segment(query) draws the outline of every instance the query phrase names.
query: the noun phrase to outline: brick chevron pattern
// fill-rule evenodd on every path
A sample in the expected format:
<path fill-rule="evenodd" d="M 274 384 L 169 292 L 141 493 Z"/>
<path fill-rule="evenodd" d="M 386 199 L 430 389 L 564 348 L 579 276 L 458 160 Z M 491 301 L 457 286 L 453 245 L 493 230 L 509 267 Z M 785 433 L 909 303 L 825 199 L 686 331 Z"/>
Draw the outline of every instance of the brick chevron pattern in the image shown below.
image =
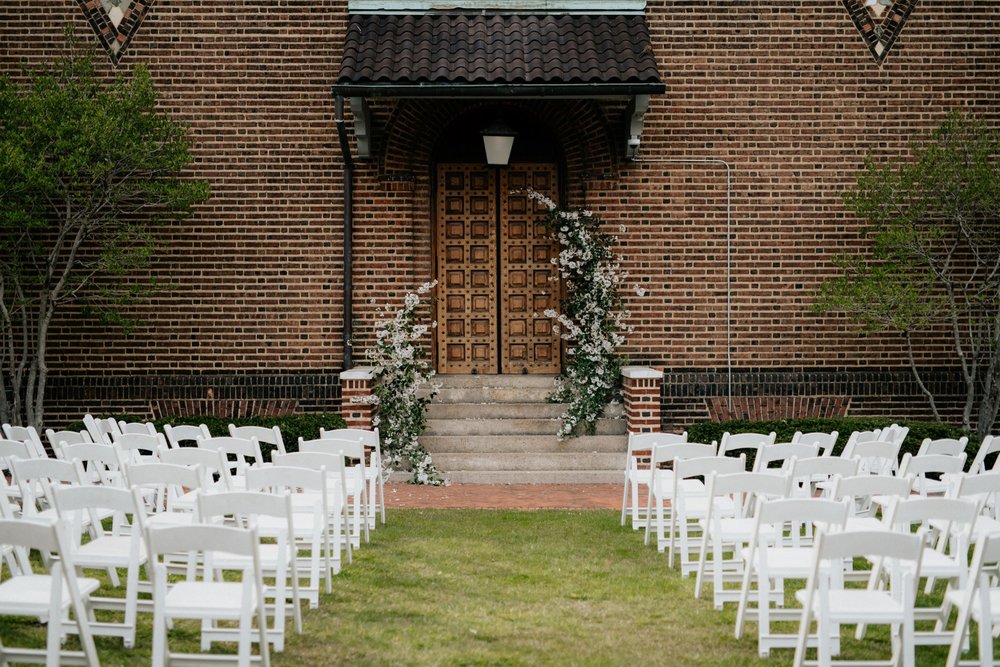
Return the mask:
<path fill-rule="evenodd" d="M 138 0 L 128 4 L 120 21 L 116 24 L 111 18 L 100 0 L 77 0 L 86 17 L 89 24 L 97 35 L 102 46 L 107 53 L 113 65 L 117 66 L 125 51 L 137 32 L 142 22 L 155 0 Z"/>
<path fill-rule="evenodd" d="M 917 0 L 896 0 L 879 16 L 875 16 L 868 8 L 864 0 L 843 0 L 843 3 L 876 63 L 881 66 L 885 59 L 896 42 L 908 17 L 917 3 Z"/>

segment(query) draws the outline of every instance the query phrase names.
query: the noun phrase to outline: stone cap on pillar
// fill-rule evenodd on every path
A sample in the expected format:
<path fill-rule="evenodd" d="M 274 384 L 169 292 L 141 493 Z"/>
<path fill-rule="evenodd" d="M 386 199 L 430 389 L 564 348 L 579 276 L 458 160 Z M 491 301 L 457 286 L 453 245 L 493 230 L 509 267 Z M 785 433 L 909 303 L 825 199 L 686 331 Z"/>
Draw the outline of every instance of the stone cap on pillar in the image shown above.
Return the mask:
<path fill-rule="evenodd" d="M 344 371 L 340 375 L 340 379 L 346 381 L 357 381 L 372 380 L 376 369 L 371 366 L 363 366 Z"/>
<path fill-rule="evenodd" d="M 629 379 L 662 379 L 663 375 L 663 372 L 649 367 L 635 366 L 626 366 L 621 369 L 622 376 Z"/>

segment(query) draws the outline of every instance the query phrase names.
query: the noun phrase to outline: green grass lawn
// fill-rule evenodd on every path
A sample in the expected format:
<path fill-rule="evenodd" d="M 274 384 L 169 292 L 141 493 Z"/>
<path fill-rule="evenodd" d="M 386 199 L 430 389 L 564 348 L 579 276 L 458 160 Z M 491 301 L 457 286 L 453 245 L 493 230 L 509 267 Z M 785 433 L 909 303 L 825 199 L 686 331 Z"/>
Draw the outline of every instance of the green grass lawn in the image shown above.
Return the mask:
<path fill-rule="evenodd" d="M 290 634 L 284 654 L 273 654 L 275 665 L 635 665 L 788 665 L 792 651 L 774 651 L 769 661 L 757 658 L 755 624 L 748 625 L 748 636 L 738 642 L 733 636 L 735 605 L 716 612 L 709 601 L 693 599 L 693 578 L 684 579 L 667 567 L 666 556 L 642 545 L 641 533 L 619 527 L 616 511 L 583 511 L 396 510 L 389 514 L 390 523 L 374 532 L 371 543 L 355 554 L 355 562 L 334 579 L 334 594 L 323 596 L 318 610 L 304 610 L 304 635 Z M 149 664 L 150 618 L 144 614 L 137 649 L 126 652 L 117 639 L 97 639 L 102 665 Z M 844 639 L 845 656 L 861 659 L 889 657 L 887 632 L 877 627 L 863 644 Z M 0 619 L 0 638 L 20 641 L 26 633 L 41 647 L 45 637 L 40 629 Z M 171 643 L 175 650 L 197 650 L 197 629 L 181 625 L 182 635 Z M 946 649 L 918 648 L 918 664 L 942 664 Z"/>

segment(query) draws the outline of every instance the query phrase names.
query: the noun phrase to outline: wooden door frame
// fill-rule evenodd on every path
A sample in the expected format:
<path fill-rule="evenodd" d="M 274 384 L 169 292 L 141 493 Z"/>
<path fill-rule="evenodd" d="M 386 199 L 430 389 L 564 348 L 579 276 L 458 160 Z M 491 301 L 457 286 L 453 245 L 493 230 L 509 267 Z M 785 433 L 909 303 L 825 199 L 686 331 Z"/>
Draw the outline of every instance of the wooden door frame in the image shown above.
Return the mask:
<path fill-rule="evenodd" d="M 438 222 L 437 201 L 439 185 L 437 174 L 441 165 L 454 164 L 469 164 L 465 162 L 457 162 L 446 160 L 435 160 L 430 162 L 428 180 L 429 185 L 430 237 L 431 276 L 434 280 L 439 276 L 438 252 Z M 558 196 L 559 202 L 565 202 L 568 191 L 565 162 L 561 154 L 559 159 L 553 162 L 532 161 L 514 162 L 510 164 L 550 164 L 555 165 Z M 430 359 L 432 366 L 437 372 L 440 367 L 438 336 L 442 335 L 439 325 L 433 328 Z M 559 367 L 564 369 L 566 360 L 566 343 L 559 337 Z M 431 322 L 438 322 L 439 299 L 435 298 L 431 302 Z M 559 280 L 559 302 L 564 300 L 566 288 L 564 282 Z M 507 167 L 488 166 L 484 164 L 484 168 L 495 170 L 507 169 Z"/>

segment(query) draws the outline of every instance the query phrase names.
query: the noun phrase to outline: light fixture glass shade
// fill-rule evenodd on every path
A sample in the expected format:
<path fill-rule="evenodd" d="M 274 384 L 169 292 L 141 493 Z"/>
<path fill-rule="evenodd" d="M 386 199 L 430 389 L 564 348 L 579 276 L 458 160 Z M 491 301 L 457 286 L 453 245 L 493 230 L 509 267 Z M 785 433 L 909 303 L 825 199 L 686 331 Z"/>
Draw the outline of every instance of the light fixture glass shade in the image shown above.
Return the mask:
<path fill-rule="evenodd" d="M 504 166 L 508 165 L 515 137 L 511 135 L 490 135 L 484 134 L 483 138 L 487 161 L 487 164 L 494 166 Z"/>
<path fill-rule="evenodd" d="M 488 164 L 492 166 L 504 166 L 508 165 L 513 145 L 517 132 L 504 123 L 502 116 L 498 113 L 496 120 L 488 127 L 481 131 Z"/>

